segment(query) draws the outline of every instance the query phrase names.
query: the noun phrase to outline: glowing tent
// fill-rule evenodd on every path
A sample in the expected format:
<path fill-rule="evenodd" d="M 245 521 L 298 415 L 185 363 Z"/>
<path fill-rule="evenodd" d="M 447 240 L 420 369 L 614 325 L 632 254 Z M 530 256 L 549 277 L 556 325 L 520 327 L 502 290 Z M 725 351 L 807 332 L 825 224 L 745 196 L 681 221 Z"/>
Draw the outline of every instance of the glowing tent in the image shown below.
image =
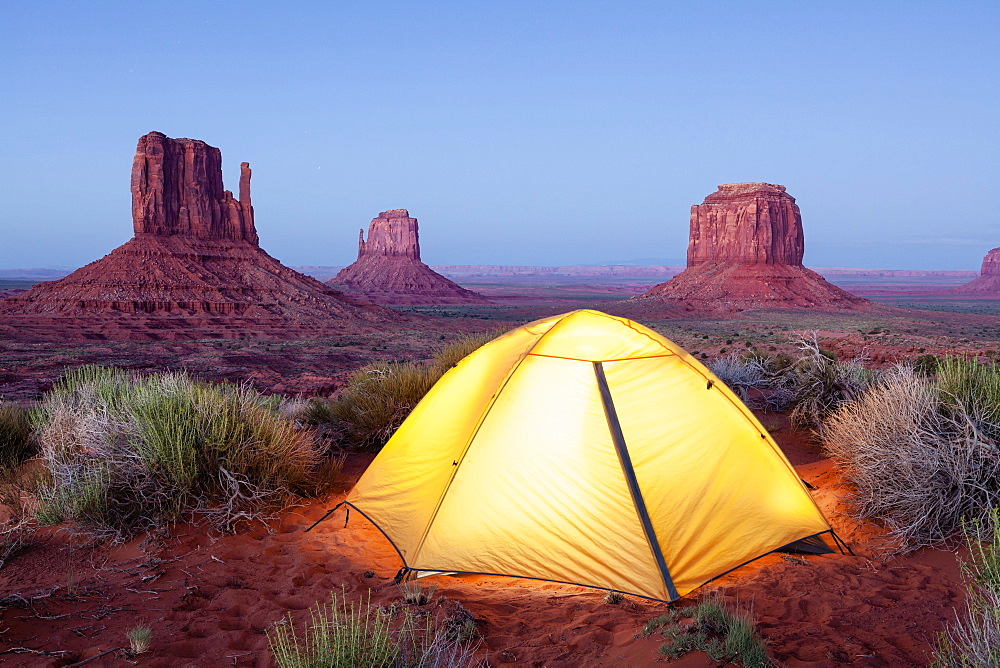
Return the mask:
<path fill-rule="evenodd" d="M 582 310 L 533 322 L 495 339 L 465 358 L 431 389 L 372 463 L 344 502 L 372 521 L 394 545 L 409 572 L 459 572 L 524 577 L 614 590 L 668 602 L 753 559 L 784 547 L 829 552 L 819 535 L 832 530 L 785 456 L 743 403 L 708 370 L 678 346 L 643 325 L 594 311 Z"/>

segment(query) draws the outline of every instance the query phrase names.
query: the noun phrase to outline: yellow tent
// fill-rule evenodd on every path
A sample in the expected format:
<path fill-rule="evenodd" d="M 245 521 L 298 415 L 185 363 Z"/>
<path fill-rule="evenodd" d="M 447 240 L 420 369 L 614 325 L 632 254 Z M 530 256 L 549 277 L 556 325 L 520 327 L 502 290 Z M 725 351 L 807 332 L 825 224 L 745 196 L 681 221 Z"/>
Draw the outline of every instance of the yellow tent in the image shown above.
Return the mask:
<path fill-rule="evenodd" d="M 783 453 L 741 401 L 697 360 L 666 338 L 632 321 L 587 309 L 531 322 L 484 345 L 446 373 L 417 406 L 366 471 L 344 502 L 372 521 L 394 545 L 410 573 L 430 571 L 504 575 L 584 585 L 670 601 L 755 558 L 793 544 L 830 551 L 818 536 L 832 530 Z"/>

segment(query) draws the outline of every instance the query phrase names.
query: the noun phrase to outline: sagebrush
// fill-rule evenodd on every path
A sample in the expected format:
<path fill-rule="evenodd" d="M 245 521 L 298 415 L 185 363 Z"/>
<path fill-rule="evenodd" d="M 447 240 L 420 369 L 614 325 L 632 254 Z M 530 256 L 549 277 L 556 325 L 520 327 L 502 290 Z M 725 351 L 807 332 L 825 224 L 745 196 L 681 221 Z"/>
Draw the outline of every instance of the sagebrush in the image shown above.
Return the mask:
<path fill-rule="evenodd" d="M 794 340 L 800 354 L 794 359 L 781 356 L 772 357 L 752 352 L 734 353 L 716 358 L 708 363 L 708 368 L 749 407 L 790 412 L 791 421 L 795 426 L 818 429 L 826 416 L 840 404 L 855 398 L 877 377 L 876 372 L 865 368 L 863 356 L 840 362 L 833 353 L 821 348 L 815 333 L 808 333 Z"/>
<path fill-rule="evenodd" d="M 47 475 L 37 489 L 37 517 L 41 523 L 69 522 L 96 531 L 120 536 L 156 526 L 189 510 L 208 516 L 224 528 L 231 528 L 239 521 L 258 517 L 263 510 L 278 507 L 326 482 L 316 476 L 324 460 L 312 430 L 300 428 L 277 413 L 278 399 L 261 395 L 246 386 L 212 385 L 196 381 L 185 373 L 162 373 L 140 376 L 121 369 L 87 366 L 68 372 L 46 395 L 32 417 Z"/>
<path fill-rule="evenodd" d="M 903 365 L 890 370 L 855 400 L 842 404 L 826 420 L 820 431 L 824 448 L 836 460 L 853 489 L 849 500 L 858 516 L 883 522 L 901 550 L 910 550 L 957 536 L 964 518 L 987 531 L 993 531 L 991 509 L 1000 504 L 1000 444 L 997 440 L 997 411 L 1000 406 L 1000 372 L 995 365 L 980 365 L 974 360 L 945 359 L 940 363 L 936 380 Z"/>

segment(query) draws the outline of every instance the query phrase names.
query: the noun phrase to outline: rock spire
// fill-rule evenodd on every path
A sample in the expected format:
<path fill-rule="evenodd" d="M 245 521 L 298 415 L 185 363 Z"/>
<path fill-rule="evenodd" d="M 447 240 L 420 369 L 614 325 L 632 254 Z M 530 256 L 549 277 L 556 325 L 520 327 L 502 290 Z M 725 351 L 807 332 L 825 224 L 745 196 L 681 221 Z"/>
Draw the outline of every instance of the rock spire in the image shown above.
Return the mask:
<path fill-rule="evenodd" d="M 360 233 L 358 258 L 354 263 L 340 271 L 328 284 L 342 290 L 349 295 L 388 305 L 487 303 L 486 299 L 479 294 L 466 289 L 435 272 L 420 260 L 417 218 L 410 217 L 407 209 L 393 209 L 382 212 L 371 221 L 366 242 L 363 228 Z"/>
<path fill-rule="evenodd" d="M 238 201 L 223 185 L 221 151 L 201 141 L 192 139 L 172 139 L 159 132 L 150 132 L 139 140 L 133 164 L 131 182 L 133 222 L 135 235 L 149 234 L 162 237 L 176 235 L 209 240 L 229 239 L 258 244 L 250 196 L 250 163 L 242 163 Z"/>
<path fill-rule="evenodd" d="M 281 264 L 259 247 L 250 195 L 250 164 L 242 163 L 238 200 L 223 187 L 220 150 L 196 139 L 171 139 L 156 131 L 139 138 L 131 179 L 134 238 L 102 258 L 57 281 L 41 283 L 26 292 L 0 301 L 0 315 L 4 324 L 15 325 L 19 331 L 42 340 L 49 338 L 125 339 L 142 340 L 256 336 L 275 338 L 378 328 L 397 316 L 387 309 L 358 302 L 329 287 Z"/>

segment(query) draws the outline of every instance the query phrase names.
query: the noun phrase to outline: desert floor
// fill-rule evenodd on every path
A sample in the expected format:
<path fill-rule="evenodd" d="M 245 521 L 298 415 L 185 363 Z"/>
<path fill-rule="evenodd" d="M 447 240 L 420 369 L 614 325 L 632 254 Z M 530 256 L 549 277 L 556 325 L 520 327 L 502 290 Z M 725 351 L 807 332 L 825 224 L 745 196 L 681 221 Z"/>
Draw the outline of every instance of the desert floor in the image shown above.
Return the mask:
<path fill-rule="evenodd" d="M 235 535 L 220 534 L 201 524 L 185 524 L 120 545 L 98 544 L 63 527 L 40 528 L 28 550 L 0 566 L 0 665 L 64 666 L 125 645 L 125 632 L 142 621 L 153 628 L 152 652 L 130 659 L 117 649 L 86 665 L 211 666 L 271 666 L 265 631 L 289 614 L 301 621 L 313 603 L 329 600 L 330 592 L 385 607 L 406 605 L 392 578 L 402 563 L 379 531 L 356 514 L 345 527 L 343 510 L 307 534 L 305 528 L 341 499 L 372 457 L 354 453 L 347 459 L 340 491 L 291 509 Z M 809 434 L 791 429 L 785 415 L 758 413 L 804 479 L 817 487 L 814 495 L 830 522 L 856 554 L 812 556 L 768 555 L 708 585 L 680 601 L 683 608 L 712 591 L 752 611 L 774 657 L 788 666 L 899 666 L 928 664 L 935 639 L 964 603 L 955 545 L 897 556 L 878 525 L 853 521 L 843 500 L 849 490 Z M 252 339 L 140 343 L 108 342 L 49 344 L 0 340 L 0 396 L 24 402 L 37 398 L 67 367 L 85 363 L 113 364 L 139 369 L 186 369 L 203 378 L 253 383 L 259 390 L 297 396 L 332 395 L 358 366 L 377 359 L 421 360 L 462 334 L 501 330 L 546 315 L 588 306 L 615 312 L 617 302 L 642 286 L 561 285 L 499 285 L 491 295 L 496 305 L 472 308 L 411 308 L 408 312 L 432 316 L 427 324 L 375 335 L 278 342 Z M 436 576 L 423 582 L 438 585 L 430 604 L 419 608 L 421 614 L 444 615 L 458 602 L 474 615 L 481 638 L 479 655 L 491 665 L 558 666 L 639 666 L 656 664 L 660 637 L 640 635 L 645 622 L 667 610 L 665 605 L 630 597 L 618 605 L 606 603 L 601 592 L 579 587 L 508 578 Z M 922 354 L 971 353 L 991 360 L 1000 357 L 1000 318 L 992 313 L 995 302 L 962 303 L 925 299 L 918 310 L 902 308 L 871 314 L 798 313 L 762 310 L 727 319 L 636 318 L 704 358 L 749 349 L 768 354 L 794 353 L 796 338 L 815 332 L 822 344 L 843 356 L 864 355 L 872 365 L 883 366 Z M 677 665 L 718 665 L 695 653 Z M 895 305 L 907 297 L 884 298 Z"/>

